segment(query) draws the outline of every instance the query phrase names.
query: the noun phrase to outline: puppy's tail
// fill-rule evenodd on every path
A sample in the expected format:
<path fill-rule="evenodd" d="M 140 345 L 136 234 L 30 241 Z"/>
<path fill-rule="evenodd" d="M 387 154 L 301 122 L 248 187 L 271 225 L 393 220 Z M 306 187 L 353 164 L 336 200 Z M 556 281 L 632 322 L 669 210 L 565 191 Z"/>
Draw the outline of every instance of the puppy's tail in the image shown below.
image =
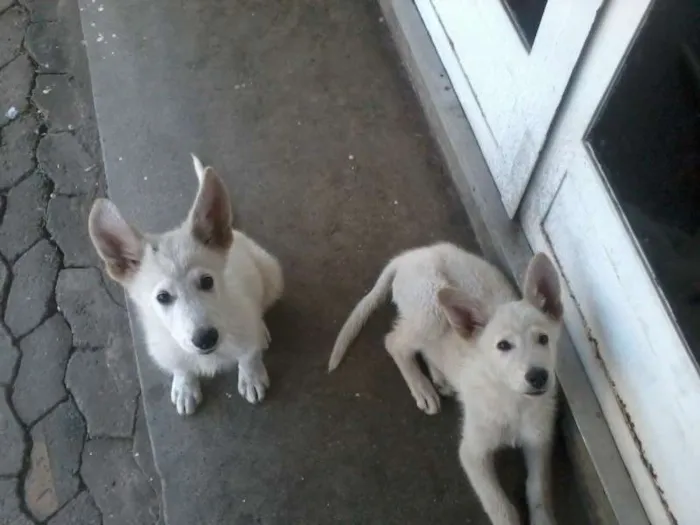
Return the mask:
<path fill-rule="evenodd" d="M 198 157 L 193 153 L 191 153 L 191 155 L 193 162 L 194 168 L 198 179 L 201 184 L 205 171 L 205 167 L 204 166 Z"/>
<path fill-rule="evenodd" d="M 372 312 L 379 306 L 380 302 L 386 298 L 396 273 L 396 261 L 392 260 L 383 270 L 377 280 L 374 286 L 367 295 L 366 294 L 355 307 L 340 331 L 333 348 L 329 361 L 328 370 L 333 371 L 340 363 L 348 348 L 363 326 Z"/>

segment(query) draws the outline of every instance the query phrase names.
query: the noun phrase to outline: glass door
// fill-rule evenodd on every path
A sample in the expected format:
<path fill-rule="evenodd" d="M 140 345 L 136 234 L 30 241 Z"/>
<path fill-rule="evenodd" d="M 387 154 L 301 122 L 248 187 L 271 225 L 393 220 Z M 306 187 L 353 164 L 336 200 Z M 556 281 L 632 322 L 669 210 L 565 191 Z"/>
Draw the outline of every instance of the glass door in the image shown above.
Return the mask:
<path fill-rule="evenodd" d="M 533 250 L 548 251 L 557 262 L 567 290 L 565 307 L 567 326 L 650 522 L 656 525 L 695 525 L 698 521 L 697 489 L 700 484 L 700 301 L 700 4 L 695 0 L 609 0 L 544 149 L 520 207 L 519 218 Z"/>

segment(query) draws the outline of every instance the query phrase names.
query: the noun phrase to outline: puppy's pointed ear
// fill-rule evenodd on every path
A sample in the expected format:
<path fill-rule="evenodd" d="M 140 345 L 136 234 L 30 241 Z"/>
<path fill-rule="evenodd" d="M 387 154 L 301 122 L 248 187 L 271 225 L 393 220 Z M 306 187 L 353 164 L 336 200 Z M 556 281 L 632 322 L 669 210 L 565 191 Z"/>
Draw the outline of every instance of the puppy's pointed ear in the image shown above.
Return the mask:
<path fill-rule="evenodd" d="M 213 249 L 221 251 L 227 251 L 233 242 L 232 219 L 232 211 L 227 189 L 224 183 L 211 167 L 202 168 L 201 163 L 194 157 L 195 167 L 199 180 L 199 190 L 189 214 L 189 222 L 193 236 L 201 243 Z"/>
<path fill-rule="evenodd" d="M 559 277 L 556 269 L 547 255 L 543 253 L 537 253 L 532 259 L 529 264 L 526 272 L 524 284 L 524 298 L 533 305 L 547 315 L 557 321 L 561 319 L 563 315 L 563 306 L 561 300 L 561 291 Z"/>
<path fill-rule="evenodd" d="M 461 336 L 468 338 L 474 335 L 475 331 L 484 327 L 488 321 L 484 308 L 478 301 L 472 298 L 464 291 L 454 288 L 444 288 L 438 291 L 438 300 L 447 317 L 449 323 Z"/>
<path fill-rule="evenodd" d="M 139 269 L 144 249 L 144 241 L 140 233 L 129 225 L 122 217 L 117 207 L 110 201 L 106 199 L 97 199 L 93 204 L 88 221 L 89 234 L 92 242 L 101 259 L 105 262 L 108 273 L 115 280 L 122 283 L 132 277 Z"/>

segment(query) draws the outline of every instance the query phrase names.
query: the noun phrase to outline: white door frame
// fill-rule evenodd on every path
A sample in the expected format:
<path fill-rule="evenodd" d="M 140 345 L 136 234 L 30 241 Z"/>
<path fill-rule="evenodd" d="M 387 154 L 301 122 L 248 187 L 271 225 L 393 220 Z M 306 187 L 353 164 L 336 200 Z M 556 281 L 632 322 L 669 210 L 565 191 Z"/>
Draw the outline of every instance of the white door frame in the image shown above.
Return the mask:
<path fill-rule="evenodd" d="M 699 519 L 697 498 L 700 475 L 700 377 L 685 342 L 641 250 L 588 145 L 584 140 L 653 1 L 609 0 L 559 114 L 523 202 L 520 219 L 533 250 L 543 250 L 557 259 L 568 293 L 566 305 L 567 325 L 641 500 L 652 524 L 695 525 Z"/>
<path fill-rule="evenodd" d="M 555 114 L 604 0 L 548 0 L 532 49 L 528 51 L 501 0 L 414 0 L 454 85 L 458 97 L 467 110 L 472 121 L 479 121 L 474 130 L 509 215 L 515 215 Z"/>
<path fill-rule="evenodd" d="M 451 38 L 434 6 L 441 2 L 453 6 L 458 0 L 414 0 L 471 125 L 511 217 L 519 210 L 519 219 L 533 250 L 546 251 L 556 260 L 564 281 L 567 326 L 650 522 L 656 525 L 694 525 L 698 522 L 696 490 L 700 483 L 700 376 L 661 291 L 632 232 L 584 139 L 653 0 L 607 0 L 605 8 L 596 14 L 595 25 L 581 56 L 569 65 L 577 68 L 576 80 L 567 88 L 569 77 L 559 87 L 563 93 L 550 106 L 529 110 L 527 103 L 503 104 L 501 112 L 509 117 L 489 120 L 488 106 L 475 92 L 478 88 L 458 53 L 461 48 Z M 512 120 L 524 119 L 542 134 L 541 153 L 525 159 L 523 173 L 513 175 L 504 159 L 509 155 L 517 169 L 518 132 L 507 135 Z M 499 1 L 472 0 L 475 10 Z M 537 100 L 537 89 L 530 90 L 518 100 Z M 505 96 L 506 88 L 498 88 L 492 94 L 494 99 Z M 544 113 L 542 128 L 536 128 L 537 112 Z M 545 118 L 548 111 L 558 114 L 553 124 Z M 497 63 L 490 75 L 499 75 Z M 530 162 L 537 167 L 529 174 Z M 507 144 L 502 142 L 506 136 L 512 137 Z M 509 39 L 503 48 L 513 45 Z M 505 59 L 501 70 L 510 63 Z"/>

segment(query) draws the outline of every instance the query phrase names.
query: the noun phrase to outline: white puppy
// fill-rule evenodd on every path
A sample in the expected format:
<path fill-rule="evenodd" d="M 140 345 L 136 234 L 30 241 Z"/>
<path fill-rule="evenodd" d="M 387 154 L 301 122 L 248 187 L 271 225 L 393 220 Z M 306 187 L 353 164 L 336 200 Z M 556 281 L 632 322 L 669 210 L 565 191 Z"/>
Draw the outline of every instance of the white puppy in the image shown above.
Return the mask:
<path fill-rule="evenodd" d="M 202 398 L 199 378 L 239 365 L 238 387 L 240 394 L 252 403 L 262 401 L 270 381 L 261 355 L 270 341 L 262 315 L 283 293 L 283 280 L 281 268 L 277 260 L 244 234 L 231 228 L 232 211 L 226 186 L 211 168 L 206 168 L 193 155 L 194 165 L 199 181 L 199 190 L 187 218 L 177 229 L 161 234 L 143 234 L 125 221 L 114 204 L 107 199 L 98 199 L 93 205 L 89 219 L 89 233 L 96 250 L 104 261 L 109 275 L 123 286 L 139 310 L 149 353 L 160 368 L 172 375 L 171 399 L 180 415 L 192 414 Z"/>
<path fill-rule="evenodd" d="M 520 523 L 518 514 L 497 481 L 493 461 L 493 453 L 501 447 L 518 446 L 523 447 L 528 471 L 527 495 L 531 524 L 550 525 L 554 523 L 549 506 L 549 465 L 555 412 L 556 390 L 555 366 L 558 340 L 562 324 L 562 308 L 558 275 L 546 254 L 537 254 L 530 262 L 525 279 L 524 298 L 520 300 L 503 274 L 484 260 L 446 242 L 405 252 L 392 260 L 381 273 L 374 287 L 357 305 L 341 330 L 330 358 L 329 369 L 337 367 L 347 348 L 371 313 L 392 289 L 398 315 L 394 328 L 385 338 L 386 348 L 401 372 L 419 408 L 430 415 L 439 411 L 440 399 L 431 381 L 422 373 L 416 360 L 418 352 L 424 358 L 435 386 L 444 394 L 456 391 L 464 411 L 461 443 L 459 453 L 461 463 L 493 525 L 516 525 Z"/>

